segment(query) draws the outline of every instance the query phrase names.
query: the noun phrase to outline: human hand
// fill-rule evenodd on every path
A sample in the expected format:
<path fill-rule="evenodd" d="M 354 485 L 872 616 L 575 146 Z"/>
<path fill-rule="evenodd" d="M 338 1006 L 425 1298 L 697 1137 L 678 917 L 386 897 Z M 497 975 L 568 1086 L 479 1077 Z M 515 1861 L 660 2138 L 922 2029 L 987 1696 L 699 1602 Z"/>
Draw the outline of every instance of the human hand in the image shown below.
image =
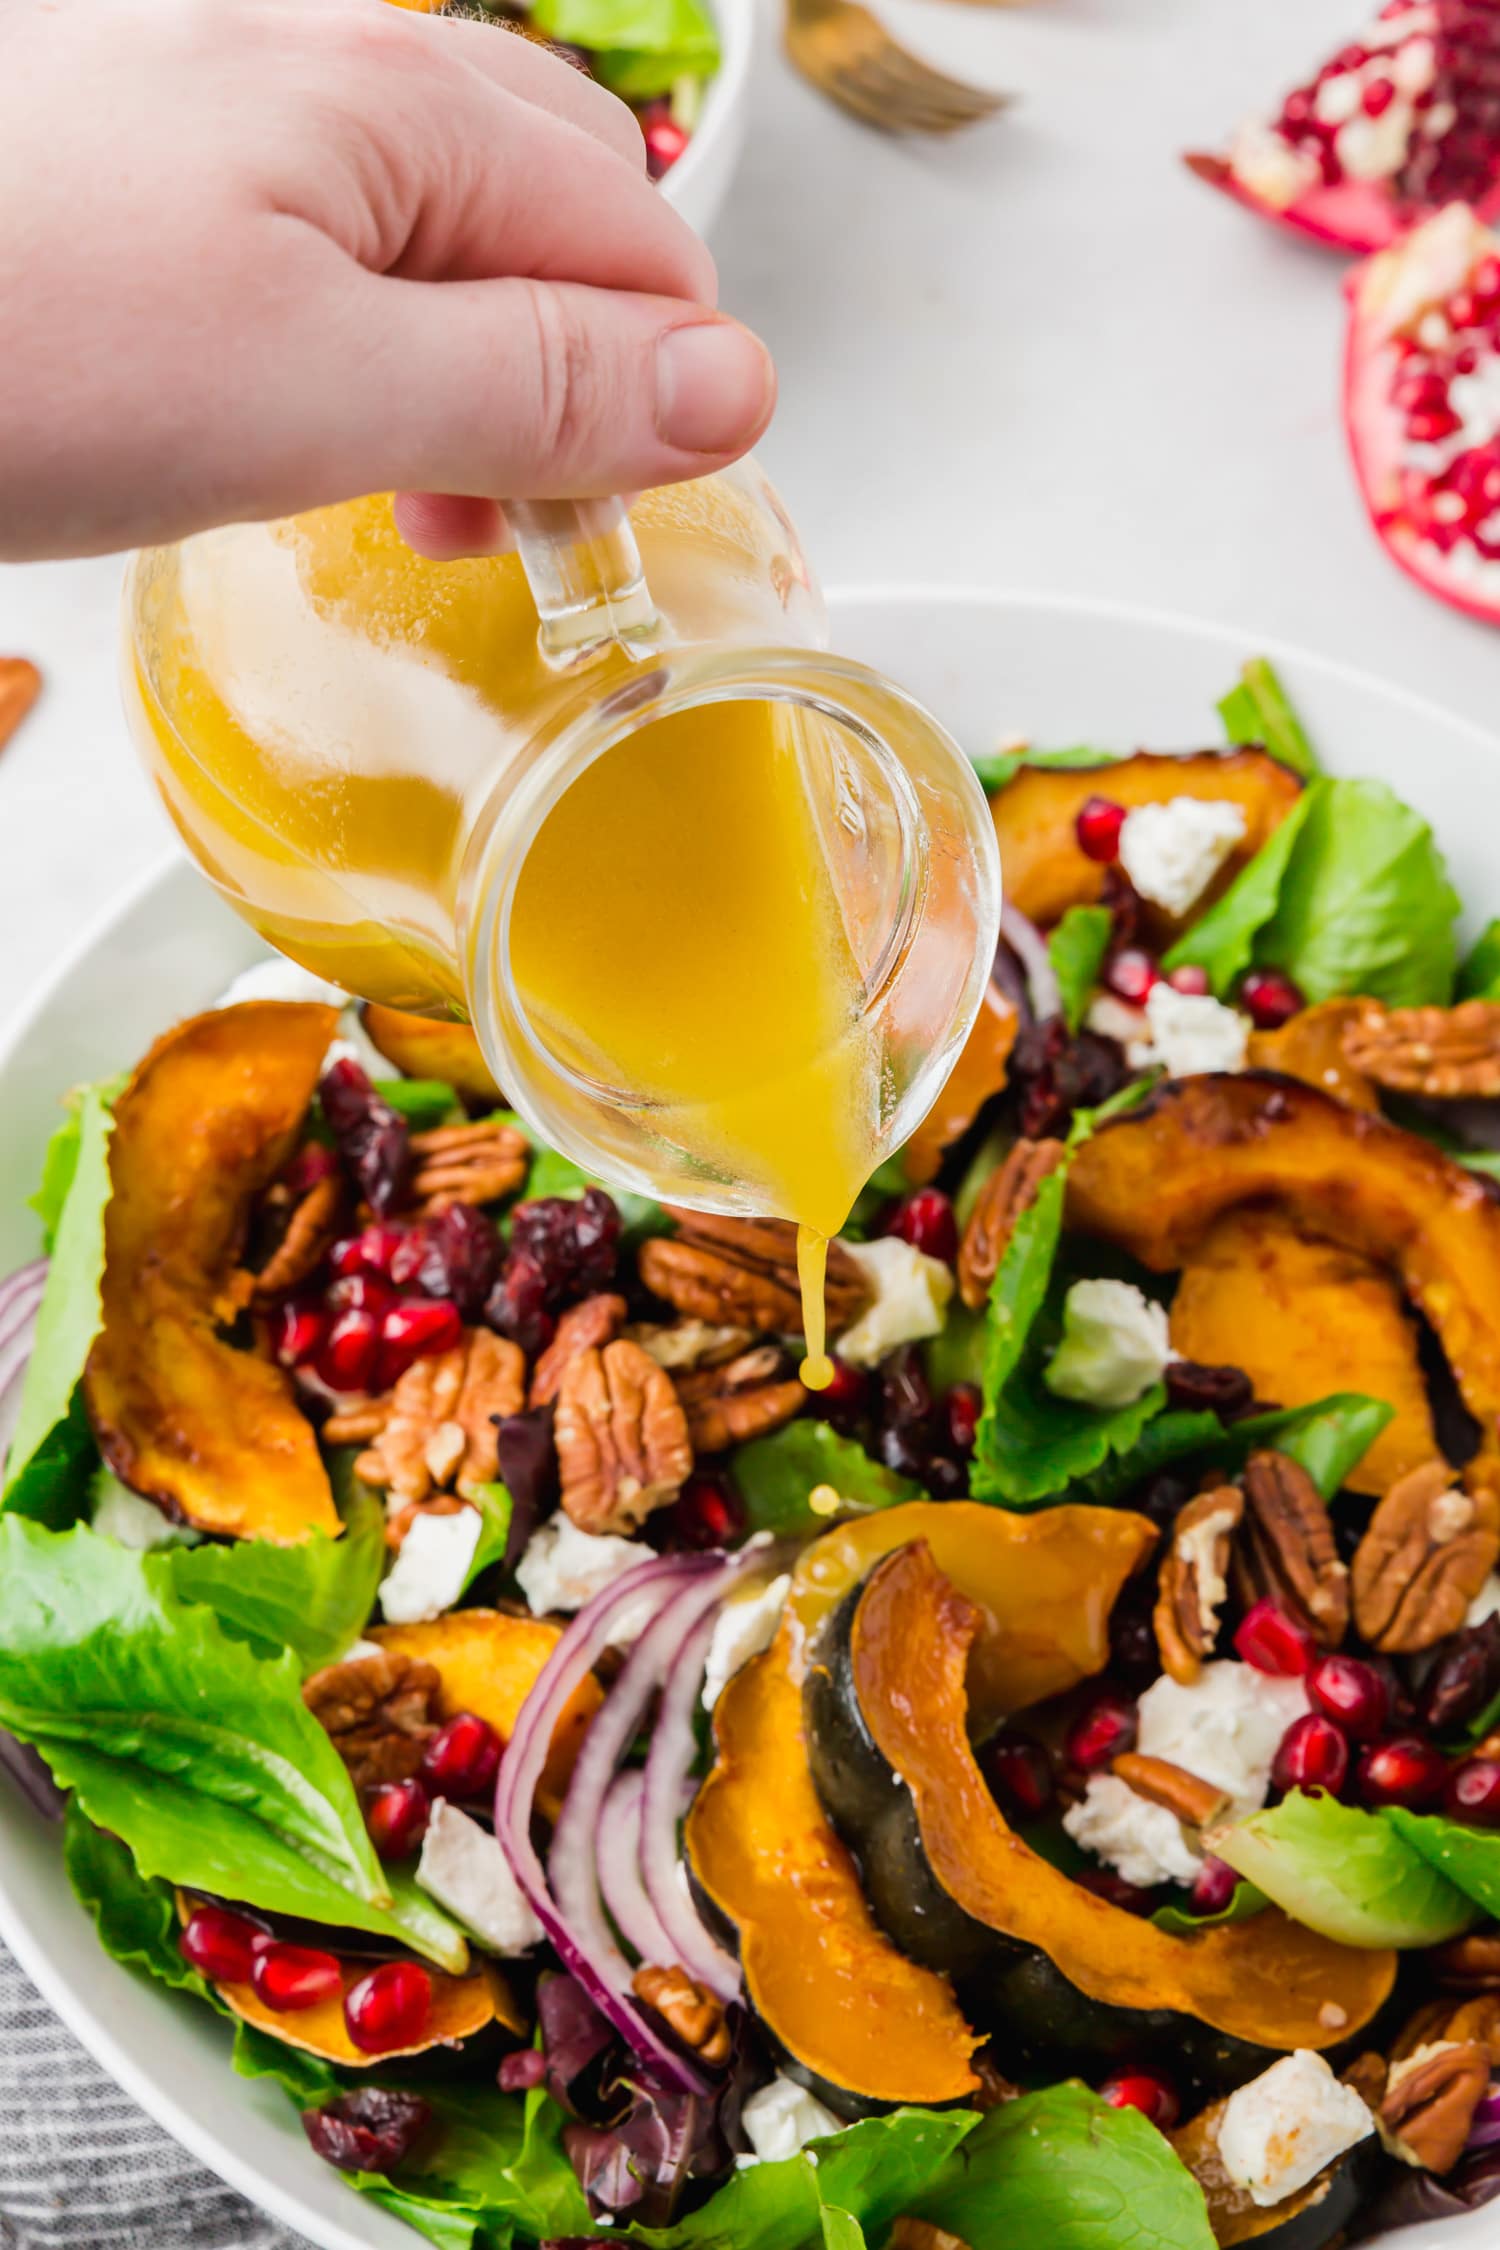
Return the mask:
<path fill-rule="evenodd" d="M 704 474 L 746 451 L 770 419 L 775 377 L 759 341 L 717 314 L 710 254 L 646 179 L 639 127 L 624 105 L 537 45 L 485 24 L 408 13 L 366 0 L 6 0 L 0 100 L 0 298 L 7 310 L 4 383 L 0 383 L 0 557 L 48 557 L 172 539 L 215 522 L 278 516 L 376 489 L 407 488 L 409 495 L 597 496 Z M 406 497 L 401 520 L 415 543 L 441 554 L 495 543 L 493 503 Z"/>

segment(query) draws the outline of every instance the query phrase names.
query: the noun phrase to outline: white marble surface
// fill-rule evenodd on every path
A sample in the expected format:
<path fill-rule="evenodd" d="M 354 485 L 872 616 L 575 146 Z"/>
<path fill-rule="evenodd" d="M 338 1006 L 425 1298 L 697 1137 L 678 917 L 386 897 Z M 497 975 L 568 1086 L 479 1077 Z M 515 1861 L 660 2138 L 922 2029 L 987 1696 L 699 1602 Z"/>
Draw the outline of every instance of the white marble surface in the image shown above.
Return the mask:
<path fill-rule="evenodd" d="M 763 331 L 779 355 L 783 404 L 764 451 L 828 585 L 904 579 L 1111 596 L 1242 626 L 1247 650 L 1274 634 L 1352 661 L 1491 724 L 1500 705 L 1500 638 L 1432 603 L 1386 564 L 1364 524 L 1345 459 L 1337 412 L 1342 318 L 1339 262 L 1273 234 L 1196 184 L 1175 161 L 1182 146 L 1214 142 L 1254 98 L 1279 88 L 1361 19 L 1351 0 L 1047 0 L 1023 11 L 936 0 L 890 0 L 903 32 L 942 63 L 1015 90 L 1020 100 L 1001 120 L 949 145 L 888 144 L 844 121 L 791 76 L 768 30 L 757 74 L 748 156 L 718 243 L 725 300 Z M 118 564 L 0 570 L 0 651 L 33 654 L 49 674 L 46 700 L 0 759 L 0 1027 L 72 934 L 168 846 L 165 826 L 130 758 L 116 704 L 115 608 Z"/>

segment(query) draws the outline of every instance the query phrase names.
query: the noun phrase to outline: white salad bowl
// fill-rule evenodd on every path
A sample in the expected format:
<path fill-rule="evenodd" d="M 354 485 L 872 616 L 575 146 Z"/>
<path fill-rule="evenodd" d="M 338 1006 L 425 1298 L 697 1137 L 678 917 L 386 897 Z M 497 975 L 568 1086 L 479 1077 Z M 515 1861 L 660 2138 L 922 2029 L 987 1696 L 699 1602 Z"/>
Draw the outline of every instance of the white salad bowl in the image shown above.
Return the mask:
<path fill-rule="evenodd" d="M 932 706 L 972 750 L 1019 733 L 1049 744 L 1089 741 L 1112 747 L 1189 747 L 1219 740 L 1213 707 L 1249 654 L 1268 653 L 1330 768 L 1385 779 L 1432 820 L 1474 927 L 1500 907 L 1500 841 L 1492 809 L 1500 792 L 1500 739 L 1369 676 L 1239 634 L 1124 608 L 1038 597 L 894 588 L 837 595 L 830 604 L 838 648 L 887 670 Z M 308 2147 L 280 2091 L 233 2075 L 223 2025 L 198 2003 L 149 1985 L 106 1957 L 61 1874 L 58 1832 L 34 1821 L 0 1783 L 0 1935 L 75 2034 L 128 2093 L 226 2182 L 325 2250 L 410 2250 L 418 2238 L 397 2220 L 359 2198 Z M 183 861 L 158 870 L 73 949 L 0 1053 L 0 1273 L 36 1254 L 36 1232 L 25 1206 L 64 1089 L 130 1065 L 162 1028 L 208 1001 L 264 950 Z M 1386 2238 L 1404 2250 L 1473 2250 L 1500 2237 L 1494 2207 Z"/>
<path fill-rule="evenodd" d="M 756 0 L 710 0 L 721 48 L 720 68 L 707 86 L 698 123 L 683 155 L 664 177 L 660 191 L 700 235 L 708 235 L 726 199 L 746 134 L 749 77 L 756 21 Z"/>

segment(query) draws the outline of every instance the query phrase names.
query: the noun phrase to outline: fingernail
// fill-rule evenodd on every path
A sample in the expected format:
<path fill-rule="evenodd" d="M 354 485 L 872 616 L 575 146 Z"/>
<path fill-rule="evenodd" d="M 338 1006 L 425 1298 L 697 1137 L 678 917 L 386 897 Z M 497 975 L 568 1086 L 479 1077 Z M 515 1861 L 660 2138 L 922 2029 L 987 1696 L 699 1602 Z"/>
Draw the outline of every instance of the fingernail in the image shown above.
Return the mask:
<path fill-rule="evenodd" d="M 687 452 L 714 454 L 736 451 L 757 436 L 773 395 L 774 375 L 770 357 L 758 338 L 732 321 L 714 321 L 676 327 L 660 338 L 657 348 L 657 432 L 664 443 Z"/>

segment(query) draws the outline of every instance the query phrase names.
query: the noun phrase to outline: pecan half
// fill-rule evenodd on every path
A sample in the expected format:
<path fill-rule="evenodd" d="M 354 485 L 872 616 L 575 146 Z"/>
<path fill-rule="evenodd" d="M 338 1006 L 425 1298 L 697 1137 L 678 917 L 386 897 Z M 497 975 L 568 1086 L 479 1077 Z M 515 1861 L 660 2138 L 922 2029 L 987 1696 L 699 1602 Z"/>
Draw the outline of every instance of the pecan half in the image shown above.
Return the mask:
<path fill-rule="evenodd" d="M 728 2062 L 731 2043 L 723 2005 L 679 1967 L 644 1966 L 636 1971 L 632 1985 L 636 1996 L 660 2015 L 685 2046 L 712 2067 Z"/>
<path fill-rule="evenodd" d="M 1219 1818 L 1231 1802 L 1228 1793 L 1170 1761 L 1137 1752 L 1120 1753 L 1111 1763 L 1111 1772 L 1141 1798 L 1174 1814 L 1181 1822 L 1196 1828 L 1205 1828 Z"/>
<path fill-rule="evenodd" d="M 0 657 L 0 747 L 4 746 L 31 708 L 40 692 L 41 675 L 37 665 L 21 657 Z"/>
<path fill-rule="evenodd" d="M 737 1356 L 752 1340 L 753 1332 L 745 1327 L 713 1324 L 694 1318 L 684 1318 L 671 1323 L 633 1323 L 624 1332 L 660 1365 L 674 1374 L 704 1366 L 717 1366 Z"/>
<path fill-rule="evenodd" d="M 553 1339 L 539 1357 L 532 1372 L 528 1404 L 533 1409 L 554 1403 L 568 1363 L 582 1351 L 612 1342 L 621 1331 L 627 1310 L 625 1300 L 616 1294 L 596 1293 L 561 1313 Z"/>
<path fill-rule="evenodd" d="M 1439 2174 L 1450 2170 L 1464 2150 L 1475 2111 L 1490 2087 L 1490 2063 L 1487 2048 L 1474 2042 L 1440 2042 L 1422 2047 L 1393 2065 L 1378 2116 L 1381 2137 L 1390 2153 L 1411 2165 Z"/>
<path fill-rule="evenodd" d="M 1352 1065 L 1386 1089 L 1438 1099 L 1493 1096 L 1500 1092 L 1500 1002 L 1474 998 L 1451 1008 L 1431 1007 L 1389 1010 L 1371 1002 L 1344 1032 L 1343 1051 Z"/>
<path fill-rule="evenodd" d="M 1355 1621 L 1363 1637 L 1384 1654 L 1410 1653 L 1429 1648 L 1462 1626 L 1469 1607 L 1500 1556 L 1500 1501 L 1485 1488 L 1466 1493 L 1454 1487 L 1453 1473 L 1445 1462 L 1434 1460 L 1400 1478 L 1381 1499 L 1356 1550 L 1351 1575 Z"/>
<path fill-rule="evenodd" d="M 525 1399 L 525 1360 L 518 1346 L 484 1329 L 470 1329 L 452 1351 L 416 1361 L 397 1382 L 384 1423 L 370 1448 L 356 1461 L 356 1474 L 399 1502 L 417 1502 L 448 1486 L 467 1496 L 499 1475 L 495 1419 L 520 1413 Z"/>
<path fill-rule="evenodd" d="M 1018 1139 L 1002 1163 L 985 1180 L 962 1237 L 957 1272 L 961 1300 L 972 1310 L 983 1310 L 1014 1225 L 1035 1201 L 1042 1184 L 1062 1162 L 1067 1150 L 1060 1139 Z"/>
<path fill-rule="evenodd" d="M 1441 1984 L 1452 1989 L 1473 1992 L 1500 1991 L 1500 1927 L 1493 1926 L 1449 1941 L 1427 1953 L 1425 1959 Z"/>
<path fill-rule="evenodd" d="M 351 1400 L 323 1423 L 319 1435 L 326 1444 L 333 1445 L 356 1443 L 366 1445 L 380 1434 L 389 1418 L 392 1400 L 388 1394 L 381 1397 Z"/>
<path fill-rule="evenodd" d="M 1450 1994 L 1425 2003 L 1407 2023 L 1392 2050 L 1391 2061 L 1399 2061 L 1434 2043 L 1474 2044 L 1484 2048 L 1492 2065 L 1500 2065 L 1500 1992 L 1490 1991 L 1460 1999 Z"/>
<path fill-rule="evenodd" d="M 622 1339 L 578 1355 L 566 1367 L 556 1405 L 555 1430 L 563 1509 L 580 1529 L 593 1533 L 630 1531 L 655 1509 L 672 1499 L 690 1472 L 693 1458 L 684 1411 L 667 1373 L 636 1346 Z"/>
<path fill-rule="evenodd" d="M 345 1186 L 340 1174 L 332 1174 L 316 1181 L 292 1208 L 278 1247 L 253 1279 L 253 1301 L 264 1305 L 297 1287 L 316 1269 L 338 1232 L 345 1201 Z"/>
<path fill-rule="evenodd" d="M 1172 1678 L 1187 1686 L 1196 1680 L 1217 1639 L 1220 1608 L 1228 1596 L 1227 1579 L 1234 1536 L 1244 1511 L 1244 1496 L 1233 1485 L 1221 1485 L 1200 1494 L 1181 1510 L 1174 1522 L 1169 1545 L 1161 1563 L 1153 1622 L 1163 1667 Z"/>
<path fill-rule="evenodd" d="M 441 1127 L 411 1135 L 410 1145 L 414 1168 L 411 1196 L 424 1211 L 432 1214 L 454 1203 L 487 1204 L 515 1191 L 525 1183 L 529 1159 L 529 1143 L 515 1127 L 492 1120 L 482 1120 L 469 1124 Z"/>
<path fill-rule="evenodd" d="M 673 1237 L 655 1237 L 642 1245 L 637 1264 L 644 1285 L 681 1313 L 708 1323 L 743 1326 L 756 1333 L 801 1334 L 803 1325 L 796 1259 L 796 1227 L 781 1220 L 748 1220 L 667 1207 L 679 1230 Z M 870 1288 L 856 1261 L 838 1242 L 828 1245 L 825 1294 L 829 1335 L 848 1327 L 870 1303 Z"/>
<path fill-rule="evenodd" d="M 313 1673 L 303 1685 L 303 1701 L 331 1738 L 359 1790 L 384 1782 L 407 1779 L 417 1772 L 425 1745 L 436 1732 L 440 1682 L 435 1666 L 382 1648 L 369 1655 L 351 1658 Z"/>
<path fill-rule="evenodd" d="M 1236 1593 L 1246 1606 L 1266 1597 L 1303 1623 L 1323 1648 L 1337 1648 L 1347 1632 L 1349 1617 L 1349 1572 L 1338 1553 L 1328 1509 L 1309 1474 L 1289 1457 L 1270 1450 L 1251 1455 L 1242 1478 L 1246 1512 L 1234 1553 L 1233 1576 Z"/>
<path fill-rule="evenodd" d="M 686 1414 L 689 1437 L 695 1453 L 716 1452 L 779 1428 L 796 1416 L 806 1402 L 807 1393 L 799 1379 L 785 1377 L 783 1355 L 776 1345 L 766 1343 L 722 1365 L 696 1369 L 676 1376 L 676 1389 Z"/>

